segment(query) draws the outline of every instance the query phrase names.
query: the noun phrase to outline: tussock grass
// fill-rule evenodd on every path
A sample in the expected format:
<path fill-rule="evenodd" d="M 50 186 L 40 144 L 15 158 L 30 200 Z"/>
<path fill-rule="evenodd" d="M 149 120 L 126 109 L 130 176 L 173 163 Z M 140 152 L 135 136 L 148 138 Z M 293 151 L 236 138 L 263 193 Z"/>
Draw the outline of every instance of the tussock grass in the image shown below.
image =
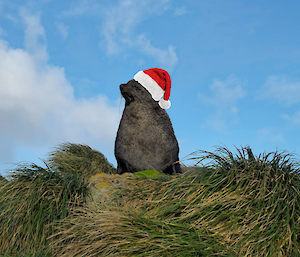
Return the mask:
<path fill-rule="evenodd" d="M 98 173 L 105 173 L 112 174 L 116 173 L 116 169 L 108 162 L 105 156 L 101 153 L 93 149 L 86 145 L 68 143 L 64 143 L 55 149 L 55 151 L 51 152 L 48 160 L 49 164 L 56 170 L 59 170 L 60 173 L 65 173 L 76 172 L 86 179 Z"/>
<path fill-rule="evenodd" d="M 203 193 L 205 200 L 200 206 L 200 212 L 190 208 L 191 212 L 185 217 L 197 227 L 205 227 L 217 235 L 222 235 L 227 245 L 241 256 L 300 256 L 300 243 L 299 239 L 300 231 L 300 196 L 299 191 L 300 187 L 299 164 L 290 154 L 283 152 L 276 152 L 254 156 L 250 148 L 237 149 L 238 153 L 235 157 L 227 148 L 223 147 L 217 149 L 216 153 L 201 151 L 194 153 L 202 157 L 196 157 L 200 162 L 205 159 L 212 159 L 210 167 L 213 171 L 208 180 Z M 198 215 L 202 212 L 203 216 Z"/>
<path fill-rule="evenodd" d="M 97 202 L 87 205 L 85 199 L 93 199 L 89 194 L 88 180 L 90 168 L 92 174 L 98 173 L 97 163 L 102 163 L 102 172 L 109 174 L 114 172 L 113 168 L 104 157 L 97 156 L 97 152 L 85 146 L 67 144 L 57 149 L 49 160 L 45 169 L 36 166 L 32 166 L 19 170 L 12 181 L 0 180 L 1 189 L 0 202 L 1 249 L 27 249 L 29 256 L 39 256 L 42 252 L 51 256 L 206 256 L 272 256 L 295 257 L 300 256 L 300 196 L 299 191 L 300 185 L 299 162 L 286 152 L 276 152 L 254 156 L 250 147 L 238 149 L 235 155 L 225 147 L 217 148 L 215 152 L 197 151 L 190 156 L 199 165 L 182 174 L 172 176 L 156 173 L 151 177 L 152 171 L 147 171 L 145 175 L 125 177 L 129 183 L 121 183 L 110 191 L 110 202 Z M 204 160 L 210 160 L 210 164 L 202 165 Z"/>
<path fill-rule="evenodd" d="M 47 237 L 53 233 L 53 226 L 50 224 L 57 219 L 62 219 L 66 217 L 72 205 L 78 205 L 82 204 L 88 192 L 87 186 L 84 183 L 77 175 L 73 173 L 63 176 L 57 172 L 52 172 L 50 168 L 42 168 L 33 164 L 19 167 L 16 173 L 11 181 L 5 183 L 0 190 L 0 228 L 1 232 L 0 243 L 0 251 L 3 252 L 7 249 L 12 249 L 14 253 L 43 247 L 47 240 Z"/>
<path fill-rule="evenodd" d="M 13 171 L 11 176 L 12 180 L 8 181 L 2 177 L 0 181 L 0 253 L 5 253 L 16 254 L 20 256 L 26 253 L 30 256 L 53 256 L 52 249 L 48 249 L 44 250 L 44 246 L 49 243 L 47 238 L 53 233 L 53 221 L 63 219 L 68 216 L 73 206 L 83 206 L 90 192 L 88 186 L 87 177 L 92 176 L 86 172 L 89 168 L 92 172 L 109 171 L 110 165 L 101 153 L 93 150 L 88 146 L 69 144 L 64 144 L 50 154 L 49 162 L 45 162 L 46 168 L 40 167 L 34 164 L 26 164 L 20 165 Z"/>

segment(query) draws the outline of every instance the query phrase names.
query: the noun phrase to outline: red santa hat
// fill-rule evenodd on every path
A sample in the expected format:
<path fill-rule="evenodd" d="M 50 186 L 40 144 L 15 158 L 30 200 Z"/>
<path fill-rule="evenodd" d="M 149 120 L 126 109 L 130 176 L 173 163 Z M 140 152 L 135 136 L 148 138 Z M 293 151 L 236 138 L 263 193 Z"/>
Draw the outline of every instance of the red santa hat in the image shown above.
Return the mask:
<path fill-rule="evenodd" d="M 160 107 L 164 109 L 166 109 L 170 108 L 171 104 L 169 100 L 171 87 L 171 80 L 170 76 L 167 71 L 157 68 L 151 68 L 153 69 L 143 70 L 145 71 L 140 71 L 134 76 L 134 80 L 135 80 L 141 84 L 151 95 L 154 100 L 159 102 Z"/>

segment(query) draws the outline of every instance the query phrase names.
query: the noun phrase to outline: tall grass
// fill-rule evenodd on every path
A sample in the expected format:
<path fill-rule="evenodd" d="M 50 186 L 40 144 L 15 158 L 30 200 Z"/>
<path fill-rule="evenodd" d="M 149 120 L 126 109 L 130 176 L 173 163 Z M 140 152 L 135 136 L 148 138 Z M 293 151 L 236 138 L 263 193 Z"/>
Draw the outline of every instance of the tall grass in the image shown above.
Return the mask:
<path fill-rule="evenodd" d="M 116 173 L 116 169 L 108 162 L 105 156 L 101 153 L 93 149 L 86 145 L 68 143 L 64 143 L 56 148 L 54 152 L 50 152 L 48 161 L 50 166 L 52 166 L 55 170 L 59 170 L 60 173 L 64 173 L 77 172 L 83 177 L 87 179 L 93 175 L 101 172 L 109 174 L 113 174 Z"/>
<path fill-rule="evenodd" d="M 215 153 L 203 151 L 195 152 L 192 158 L 200 163 L 204 160 L 211 160 L 210 164 L 185 174 L 172 177 L 162 176 L 156 179 L 149 180 L 142 178 L 135 178 L 130 187 L 118 188 L 115 192 L 113 201 L 118 206 L 102 206 L 97 209 L 83 208 L 75 210 L 61 226 L 57 236 L 56 246 L 60 246 L 60 254 L 67 257 L 71 250 L 73 256 L 293 256 L 300 256 L 299 230 L 300 212 L 299 185 L 300 181 L 298 165 L 289 154 L 275 152 L 254 157 L 250 148 L 237 149 L 238 153 L 235 157 L 227 148 L 219 148 Z M 65 249 L 64 240 L 72 241 Z"/>
<path fill-rule="evenodd" d="M 58 251 L 58 256 L 216 256 L 222 254 L 222 256 L 233 256 L 228 249 L 218 244 L 216 239 L 210 236 L 209 232 L 196 230 L 188 224 L 174 222 L 168 215 L 164 215 L 157 213 L 163 210 L 158 201 L 168 185 L 169 186 L 174 182 L 174 178 L 162 174 L 160 178 L 150 180 L 143 177 L 131 177 L 131 182 L 130 187 L 117 188 L 112 196 L 113 200 L 113 204 L 106 205 L 102 203 L 89 208 L 74 208 L 73 213 L 62 222 L 58 220 L 56 233 L 52 236 L 55 240 L 54 246 Z M 166 197 L 165 201 L 169 201 Z"/>
<path fill-rule="evenodd" d="M 208 180 L 202 195 L 206 199 L 210 199 L 200 204 L 200 212 L 192 208 L 187 209 L 188 214 L 184 217 L 197 227 L 205 227 L 217 235 L 222 235 L 227 245 L 241 256 L 300 256 L 300 196 L 299 191 L 300 187 L 299 164 L 292 155 L 285 152 L 276 152 L 254 156 L 250 148 L 237 149 L 238 153 L 235 157 L 226 147 L 216 149 L 216 153 L 201 151 L 194 153 L 202 156 L 194 158 L 200 161 L 211 158 L 212 162 L 209 167 L 213 171 Z M 194 197 L 190 202 L 197 201 Z"/>
<path fill-rule="evenodd" d="M 4 178 L 0 180 L 0 246 L 0 253 L 8 252 L 19 255 L 27 252 L 35 256 L 42 251 L 41 256 L 46 256 L 49 252 L 49 256 L 53 256 L 52 249 L 43 250 L 44 246 L 49 243 L 47 238 L 53 233 L 53 221 L 63 219 L 69 214 L 73 206 L 83 206 L 90 192 L 87 179 L 92 175 L 87 173 L 89 169 L 91 173 L 102 171 L 102 168 L 106 172 L 111 171 L 112 167 L 107 161 L 101 153 L 93 150 L 87 146 L 71 144 L 64 144 L 50 154 L 49 161 L 45 163 L 45 168 L 32 164 L 19 165 L 14 171 L 11 176 L 12 180 L 8 181 Z"/>
<path fill-rule="evenodd" d="M 0 191 L 0 228 L 1 232 L 0 243 L 0 252 L 8 249 L 12 249 L 16 252 L 31 249 L 37 249 L 45 245 L 48 236 L 52 234 L 53 230 L 52 222 L 57 219 L 62 219 L 66 217 L 72 205 L 82 204 L 83 200 L 87 195 L 88 191 L 87 186 L 74 172 L 64 176 L 56 172 L 52 172 L 49 168 L 42 168 L 33 164 L 24 166 L 19 168 L 14 176 L 13 180 L 8 182 L 3 185 Z"/>
<path fill-rule="evenodd" d="M 109 191 L 110 201 L 102 201 L 89 195 L 91 174 L 102 172 L 106 174 L 107 181 L 117 175 L 111 175 L 115 170 L 107 161 L 104 156 L 86 146 L 65 144 L 54 151 L 46 164 L 46 169 L 33 165 L 19 168 L 11 182 L 0 178 L 0 232 L 0 249 L 20 250 L 25 249 L 30 256 L 41 256 L 46 253 L 50 256 L 201 256 L 254 256 L 272 256 L 295 257 L 300 256 L 300 185 L 299 162 L 291 155 L 284 152 L 275 152 L 254 156 L 250 147 L 238 149 L 235 155 L 225 147 L 218 148 L 215 152 L 198 151 L 189 156 L 199 165 L 183 174 L 172 176 L 162 174 L 158 176 L 118 176 L 129 183 L 119 183 Z M 93 204 L 86 204 L 87 199 L 94 200 Z M 208 160 L 209 164 L 201 165 Z"/>

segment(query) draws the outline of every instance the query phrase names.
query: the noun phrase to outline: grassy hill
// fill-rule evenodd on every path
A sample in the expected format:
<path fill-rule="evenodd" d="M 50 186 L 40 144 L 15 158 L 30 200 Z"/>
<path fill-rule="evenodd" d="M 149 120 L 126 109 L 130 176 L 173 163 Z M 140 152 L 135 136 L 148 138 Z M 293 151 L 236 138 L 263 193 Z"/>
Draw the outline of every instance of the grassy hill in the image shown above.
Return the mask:
<path fill-rule="evenodd" d="M 143 171 L 133 174 L 115 175 L 115 169 L 102 154 L 84 145 L 64 144 L 51 153 L 43 168 L 34 164 L 20 165 L 13 172 L 10 181 L 0 176 L 0 256 L 119 256 L 247 256 L 300 256 L 300 185 L 299 162 L 290 154 L 277 152 L 255 156 L 249 147 L 238 149 L 235 155 L 226 148 L 218 148 L 215 152 L 197 151 L 190 156 L 199 164 L 194 167 L 188 167 L 183 174 L 171 176 L 155 171 Z M 201 165 L 204 160 L 211 160 L 209 164 Z"/>

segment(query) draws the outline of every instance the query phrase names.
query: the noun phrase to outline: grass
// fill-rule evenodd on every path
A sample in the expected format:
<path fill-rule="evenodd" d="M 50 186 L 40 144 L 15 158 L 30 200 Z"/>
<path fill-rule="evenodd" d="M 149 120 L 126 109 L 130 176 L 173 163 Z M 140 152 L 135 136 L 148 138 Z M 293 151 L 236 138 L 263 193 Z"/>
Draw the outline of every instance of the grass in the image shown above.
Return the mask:
<path fill-rule="evenodd" d="M 295 257 L 300 256 L 300 185 L 299 162 L 290 154 L 283 152 L 276 152 L 254 156 L 250 147 L 238 149 L 235 155 L 225 147 L 217 148 L 215 152 L 199 151 L 193 153 L 190 158 L 195 160 L 198 165 L 183 174 L 171 176 L 152 171 L 144 171 L 131 176 L 119 176 L 116 180 L 115 170 L 102 154 L 85 145 L 64 144 L 51 153 L 45 162 L 46 168 L 39 167 L 33 164 L 20 166 L 14 171 L 11 182 L 0 176 L 0 251 L 3 257 L 18 256 L 154 256 L 272 256 Z M 109 197 L 111 201 L 103 201 L 93 196 L 90 180 L 97 173 L 104 173 L 113 186 L 105 197 Z M 210 164 L 202 165 L 205 160 L 210 160 Z M 120 183 L 124 179 L 128 183 Z"/>

